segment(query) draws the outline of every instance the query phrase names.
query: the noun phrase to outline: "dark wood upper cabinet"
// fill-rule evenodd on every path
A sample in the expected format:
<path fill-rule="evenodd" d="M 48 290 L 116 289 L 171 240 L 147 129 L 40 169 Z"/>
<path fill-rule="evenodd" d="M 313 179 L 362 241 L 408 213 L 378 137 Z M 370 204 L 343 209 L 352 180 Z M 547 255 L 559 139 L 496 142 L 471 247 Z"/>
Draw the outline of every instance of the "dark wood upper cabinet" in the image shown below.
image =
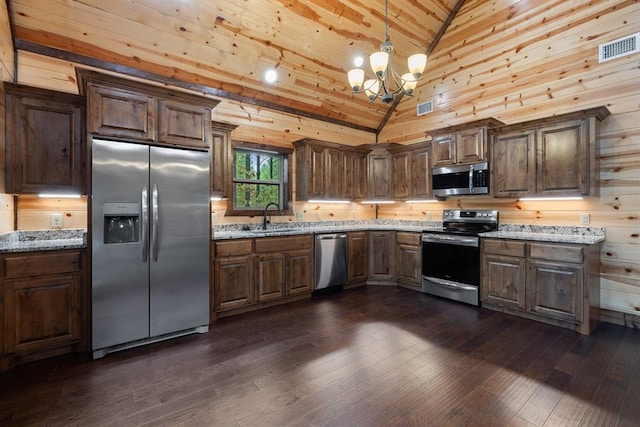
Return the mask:
<path fill-rule="evenodd" d="M 227 197 L 231 194 L 230 181 L 232 170 L 233 154 L 230 133 L 238 126 L 214 122 L 212 126 L 211 157 L 211 182 L 212 196 L 220 197 L 222 198 Z"/>
<path fill-rule="evenodd" d="M 81 94 L 87 94 L 89 132 L 93 135 L 146 142 L 150 144 L 191 148 L 206 150 L 211 146 L 212 134 L 211 111 L 220 101 L 196 95 L 151 85 L 83 69 L 77 69 L 77 75 Z"/>
<path fill-rule="evenodd" d="M 4 83 L 6 107 L 6 193 L 26 194 L 43 192 L 84 193 L 84 132 L 85 109 L 84 98 L 75 95 L 8 83 Z"/>
<path fill-rule="evenodd" d="M 393 192 L 393 174 L 392 157 L 386 148 L 378 148 L 376 146 L 368 156 L 368 198 L 372 200 L 392 200 L 394 195 Z"/>
<path fill-rule="evenodd" d="M 135 91 L 105 86 L 98 84 L 90 83 L 87 88 L 90 101 L 88 121 L 90 133 L 101 136 L 107 136 L 153 142 L 157 140 L 156 127 L 154 121 L 157 116 L 155 98 Z"/>
<path fill-rule="evenodd" d="M 491 131 L 492 171 L 492 189 L 494 197 L 557 196 L 583 196 L 596 195 L 597 191 L 596 179 L 598 172 L 595 149 L 599 135 L 599 124 L 609 113 L 605 106 L 592 109 L 497 128 Z"/>
<path fill-rule="evenodd" d="M 440 129 L 434 130 L 427 132 L 432 136 L 433 152 L 433 167 L 445 166 L 457 164 L 467 164 L 485 161 L 488 157 L 488 129 L 504 124 L 494 118 L 489 118 L 472 122 Z"/>
<path fill-rule="evenodd" d="M 395 200 L 422 199 L 426 199 L 431 198 L 432 194 L 431 183 L 431 143 L 424 143 L 395 146 L 388 148 L 392 155 L 393 190 Z"/>
<path fill-rule="evenodd" d="M 327 200 L 350 200 L 365 199 L 367 191 L 367 153 L 371 150 L 361 147 L 353 147 L 305 138 L 294 143 L 296 154 L 296 168 L 297 200 L 310 200 L 314 199 Z"/>

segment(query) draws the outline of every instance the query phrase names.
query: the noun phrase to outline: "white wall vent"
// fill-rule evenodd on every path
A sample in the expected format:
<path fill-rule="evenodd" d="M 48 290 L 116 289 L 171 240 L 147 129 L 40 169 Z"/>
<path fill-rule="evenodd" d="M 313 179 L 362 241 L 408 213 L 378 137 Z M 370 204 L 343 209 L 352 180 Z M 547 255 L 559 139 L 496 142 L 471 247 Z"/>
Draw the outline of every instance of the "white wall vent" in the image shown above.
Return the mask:
<path fill-rule="evenodd" d="M 417 104 L 417 116 L 420 116 L 433 112 L 433 102 L 434 101 L 430 100 L 425 102 Z"/>
<path fill-rule="evenodd" d="M 599 63 L 603 62 L 631 54 L 636 52 L 640 52 L 640 32 L 632 35 L 618 39 L 612 41 L 599 46 Z"/>

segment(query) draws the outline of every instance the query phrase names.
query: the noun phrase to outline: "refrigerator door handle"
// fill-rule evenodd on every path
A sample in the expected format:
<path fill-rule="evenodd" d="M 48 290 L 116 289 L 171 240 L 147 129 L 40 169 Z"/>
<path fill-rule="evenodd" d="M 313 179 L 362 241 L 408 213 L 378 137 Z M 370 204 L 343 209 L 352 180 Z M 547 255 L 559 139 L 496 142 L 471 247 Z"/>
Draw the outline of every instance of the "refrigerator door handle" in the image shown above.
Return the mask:
<path fill-rule="evenodd" d="M 146 184 L 144 184 L 141 193 L 141 199 L 142 221 L 141 228 L 142 238 L 141 236 L 142 244 L 142 262 L 146 263 L 148 259 L 148 223 L 149 219 L 148 206 L 148 190 Z"/>
<path fill-rule="evenodd" d="M 151 236 L 151 242 L 152 258 L 155 263 L 158 259 L 158 215 L 159 217 L 158 208 L 158 189 L 155 183 L 152 190 L 152 201 Z"/>

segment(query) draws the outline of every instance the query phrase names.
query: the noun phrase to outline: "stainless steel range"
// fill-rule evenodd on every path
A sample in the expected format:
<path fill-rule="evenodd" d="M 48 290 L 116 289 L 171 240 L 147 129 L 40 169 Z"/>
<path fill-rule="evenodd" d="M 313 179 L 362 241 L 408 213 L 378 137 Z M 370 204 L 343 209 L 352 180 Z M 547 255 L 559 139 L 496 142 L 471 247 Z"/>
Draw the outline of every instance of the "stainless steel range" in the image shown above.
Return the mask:
<path fill-rule="evenodd" d="M 443 230 L 425 230 L 422 235 L 422 255 L 423 259 L 422 268 L 422 291 L 431 294 L 479 306 L 480 262 L 479 233 L 498 230 L 498 210 L 444 210 L 443 215 Z"/>

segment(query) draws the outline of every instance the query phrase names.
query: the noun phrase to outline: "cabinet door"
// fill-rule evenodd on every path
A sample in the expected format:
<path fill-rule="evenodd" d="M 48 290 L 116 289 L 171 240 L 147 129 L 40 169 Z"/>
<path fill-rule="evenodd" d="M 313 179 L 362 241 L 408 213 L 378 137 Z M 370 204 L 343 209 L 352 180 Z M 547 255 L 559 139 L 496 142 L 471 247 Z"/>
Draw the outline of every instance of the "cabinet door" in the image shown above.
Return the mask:
<path fill-rule="evenodd" d="M 393 184 L 394 194 L 394 198 L 397 200 L 405 200 L 409 198 L 411 193 L 411 179 L 412 175 L 411 166 L 412 166 L 411 159 L 411 152 L 407 151 L 406 152 L 394 153 L 392 157 Z"/>
<path fill-rule="evenodd" d="M 25 97 L 8 97 L 7 109 L 6 150 L 7 159 L 6 166 L 6 191 L 10 193 L 36 193 L 44 191 L 53 191 L 79 193 L 84 193 L 83 165 L 84 107 L 54 100 L 32 99 Z"/>
<path fill-rule="evenodd" d="M 348 270 L 347 288 L 354 284 L 364 284 L 367 278 L 368 270 L 368 259 L 369 255 L 368 250 L 368 238 L 366 232 L 348 232 L 348 244 L 347 248 L 348 252 Z"/>
<path fill-rule="evenodd" d="M 311 250 L 300 250 L 296 251 L 291 251 L 286 254 L 286 272 L 287 294 L 292 295 L 309 292 L 313 291 L 313 255 Z"/>
<path fill-rule="evenodd" d="M 456 163 L 456 134 L 437 135 L 433 139 L 433 157 L 434 167 L 441 166 L 451 165 Z"/>
<path fill-rule="evenodd" d="M 492 164 L 491 185 L 494 197 L 521 197 L 535 194 L 536 171 L 535 148 L 535 135 L 533 131 L 513 132 L 515 133 L 495 134 L 492 140 L 492 152 L 493 160 Z"/>
<path fill-rule="evenodd" d="M 588 195 L 590 190 L 589 185 L 589 161 L 590 157 L 588 139 L 588 120 L 574 120 L 555 125 L 539 128 L 536 135 L 537 151 L 537 159 L 539 167 L 537 178 L 537 194 L 544 196 L 571 196 Z"/>
<path fill-rule="evenodd" d="M 256 256 L 256 278 L 258 297 L 258 301 L 262 302 L 271 300 L 281 298 L 285 295 L 285 257 L 283 253 L 269 253 Z"/>
<path fill-rule="evenodd" d="M 155 118 L 156 114 L 156 101 L 154 97 L 123 89 L 89 84 L 89 132 L 93 134 L 146 141 L 157 141 Z"/>
<path fill-rule="evenodd" d="M 412 152 L 411 181 L 411 187 L 412 193 L 409 197 L 417 199 L 428 199 L 432 197 L 431 172 L 430 155 L 431 157 L 431 149 L 427 147 L 422 149 L 416 150 Z"/>
<path fill-rule="evenodd" d="M 395 232 L 389 231 L 372 231 L 370 234 L 370 247 L 369 270 L 369 278 L 376 280 L 393 280 L 395 277 Z"/>
<path fill-rule="evenodd" d="M 228 131 L 214 129 L 212 132 L 211 153 L 212 158 L 211 179 L 212 195 L 220 197 L 228 197 L 229 193 L 227 188 L 228 182 L 228 174 L 230 174 L 230 168 L 232 161 L 230 140 Z"/>
<path fill-rule="evenodd" d="M 396 277 L 398 281 L 411 287 L 416 289 L 421 287 L 422 265 L 422 249 L 421 234 L 408 232 L 396 232 Z"/>
<path fill-rule="evenodd" d="M 389 153 L 379 154 L 377 153 L 368 155 L 368 188 L 369 198 L 376 199 L 392 199 L 392 174 L 391 157 Z"/>
<path fill-rule="evenodd" d="M 211 109 L 203 106 L 188 104 L 171 100 L 159 100 L 158 105 L 159 133 L 158 142 L 171 145 L 182 146 L 205 149 L 209 148 L 211 141 Z"/>
<path fill-rule="evenodd" d="M 80 298 L 81 280 L 79 276 L 75 275 L 56 276 L 52 275 L 12 281 L 5 284 L 4 293 L 4 345 L 6 354 L 21 353 L 40 350 L 72 344 L 80 339 Z"/>
<path fill-rule="evenodd" d="M 528 311 L 544 316 L 555 319 L 577 323 L 582 322 L 582 306 L 579 302 L 583 291 L 583 265 L 535 259 L 529 259 L 528 265 L 529 271 L 528 283 L 529 291 L 527 306 Z"/>
<path fill-rule="evenodd" d="M 479 162 L 486 160 L 486 128 L 482 127 L 483 128 L 476 128 L 458 132 L 456 135 L 456 159 L 459 164 Z"/>
<path fill-rule="evenodd" d="M 332 199 L 334 200 L 343 198 L 343 189 L 342 191 L 344 177 L 343 170 L 343 154 L 339 149 L 333 148 L 324 148 L 325 156 L 324 170 L 325 184 L 325 192 L 324 197 L 327 199 Z"/>
<path fill-rule="evenodd" d="M 249 255 L 225 258 L 219 258 L 215 260 L 214 277 L 214 285 L 215 293 L 214 298 L 216 310 L 224 310 L 237 308 L 253 304 L 254 300 L 253 291 L 254 290 L 252 257 Z"/>
<path fill-rule="evenodd" d="M 323 147 L 311 146 L 308 147 L 309 151 L 309 170 L 307 175 L 308 183 L 307 182 L 308 190 L 308 199 L 322 199 L 325 195 L 325 157 Z"/>
<path fill-rule="evenodd" d="M 525 295 L 525 282 L 526 278 L 525 271 L 525 258 L 491 254 L 485 254 L 482 259 L 481 301 L 498 305 L 514 309 L 524 310 L 526 302 Z"/>
<path fill-rule="evenodd" d="M 344 175 L 343 198 L 351 200 L 357 200 L 366 198 L 367 194 L 367 156 L 365 153 L 345 151 L 343 154 L 343 171 Z"/>

